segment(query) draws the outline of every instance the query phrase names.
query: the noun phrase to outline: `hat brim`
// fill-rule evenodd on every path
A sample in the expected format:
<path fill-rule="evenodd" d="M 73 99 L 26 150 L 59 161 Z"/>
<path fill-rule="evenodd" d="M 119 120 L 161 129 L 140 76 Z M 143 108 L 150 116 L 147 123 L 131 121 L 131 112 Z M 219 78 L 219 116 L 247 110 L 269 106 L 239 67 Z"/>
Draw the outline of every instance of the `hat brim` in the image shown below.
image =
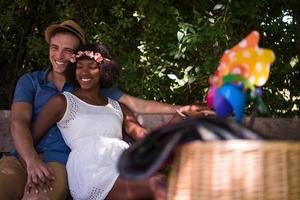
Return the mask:
<path fill-rule="evenodd" d="M 83 36 L 82 36 L 76 32 L 72 29 L 62 25 L 58 24 L 56 24 L 48 26 L 45 32 L 45 39 L 48 44 L 50 44 L 51 35 L 53 31 L 59 28 L 62 28 L 67 30 L 73 33 L 80 39 L 82 44 L 86 44 L 86 42 Z"/>

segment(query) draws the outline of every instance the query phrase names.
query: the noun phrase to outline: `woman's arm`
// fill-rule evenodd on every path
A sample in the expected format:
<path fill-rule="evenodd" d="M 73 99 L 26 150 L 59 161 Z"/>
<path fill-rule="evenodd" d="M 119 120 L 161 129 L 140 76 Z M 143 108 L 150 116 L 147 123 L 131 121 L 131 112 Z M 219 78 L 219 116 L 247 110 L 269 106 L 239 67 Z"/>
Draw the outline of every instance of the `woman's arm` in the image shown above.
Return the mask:
<path fill-rule="evenodd" d="M 123 127 L 126 133 L 131 137 L 136 140 L 139 140 L 145 137 L 148 133 L 147 129 L 142 126 L 137 120 L 135 116 L 131 110 L 128 107 L 121 103 L 119 103 L 121 107 L 123 114 L 124 118 L 123 119 Z"/>
<path fill-rule="evenodd" d="M 39 114 L 33 125 L 32 129 L 34 141 L 36 143 L 43 137 L 52 126 L 62 118 L 65 112 L 66 108 L 66 100 L 64 96 L 65 95 L 60 94 L 51 98 Z"/>

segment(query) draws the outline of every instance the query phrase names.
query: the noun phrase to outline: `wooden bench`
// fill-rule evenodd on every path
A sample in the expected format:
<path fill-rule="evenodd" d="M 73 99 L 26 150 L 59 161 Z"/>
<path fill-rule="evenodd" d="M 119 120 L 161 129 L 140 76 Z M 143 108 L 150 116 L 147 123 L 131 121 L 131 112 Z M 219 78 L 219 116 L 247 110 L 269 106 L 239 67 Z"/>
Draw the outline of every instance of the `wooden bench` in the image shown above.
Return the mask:
<path fill-rule="evenodd" d="M 265 133 L 267 135 L 279 135 L 283 137 L 287 134 L 300 134 L 300 118 L 255 118 L 253 129 L 257 131 Z M 0 154 L 6 153 L 12 150 L 14 146 L 10 132 L 9 125 L 9 120 L 10 110 L 0 110 Z M 161 124 L 168 122 L 173 115 L 174 114 L 152 114 L 138 113 L 136 115 L 139 122 L 147 128 L 150 129 L 156 127 Z M 249 117 L 245 117 L 244 123 L 249 125 Z"/>
<path fill-rule="evenodd" d="M 253 128 L 254 130 L 265 133 L 271 135 L 279 135 L 283 136 L 286 134 L 300 134 L 300 118 L 256 118 Z M 14 147 L 9 127 L 9 120 L 10 110 L 0 110 L 0 158 L 4 154 L 12 150 Z M 136 114 L 138 121 L 147 128 L 150 129 L 156 127 L 161 124 L 168 122 L 174 114 L 150 114 L 140 113 Z M 248 125 L 250 119 L 246 117 L 244 123 Z M 68 196 L 67 200 L 72 200 L 72 198 Z"/>
<path fill-rule="evenodd" d="M 9 119 L 10 111 L 8 110 L 0 110 L 0 155 L 5 152 L 9 152 L 13 147 L 13 143 L 12 138 L 10 132 L 9 123 Z"/>

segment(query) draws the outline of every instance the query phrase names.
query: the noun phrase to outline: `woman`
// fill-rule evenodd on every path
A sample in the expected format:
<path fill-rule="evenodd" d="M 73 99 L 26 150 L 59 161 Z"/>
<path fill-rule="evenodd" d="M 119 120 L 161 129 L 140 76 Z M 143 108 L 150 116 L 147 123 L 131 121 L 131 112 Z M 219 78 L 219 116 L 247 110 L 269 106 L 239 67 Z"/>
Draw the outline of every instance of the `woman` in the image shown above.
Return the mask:
<path fill-rule="evenodd" d="M 107 50 L 102 45 L 89 44 L 80 47 L 71 58 L 66 73 L 68 82 L 79 85 L 79 89 L 72 93 L 65 92 L 52 98 L 44 108 L 35 122 L 33 128 L 33 132 L 39 139 L 55 122 L 59 128 L 67 145 L 72 149 L 68 159 L 67 164 L 68 181 L 71 194 L 74 199 L 145 199 L 154 197 L 150 184 L 160 176 L 155 176 L 149 181 L 127 181 L 119 178 L 119 173 L 117 169 L 117 164 L 119 156 L 129 145 L 122 140 L 122 132 L 123 128 L 128 135 L 137 140 L 142 138 L 147 134 L 147 130 L 138 123 L 131 115 L 127 115 L 130 111 L 123 105 L 101 94 L 101 88 L 110 87 L 117 78 L 118 74 L 118 68 L 116 64 L 108 58 Z"/>

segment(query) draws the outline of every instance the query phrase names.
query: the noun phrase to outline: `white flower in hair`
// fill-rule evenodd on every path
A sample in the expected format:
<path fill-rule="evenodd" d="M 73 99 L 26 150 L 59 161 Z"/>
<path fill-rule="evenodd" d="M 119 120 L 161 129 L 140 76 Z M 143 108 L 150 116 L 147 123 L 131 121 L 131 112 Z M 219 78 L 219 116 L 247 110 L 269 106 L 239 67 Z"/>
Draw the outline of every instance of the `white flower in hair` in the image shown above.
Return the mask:
<path fill-rule="evenodd" d="M 96 62 L 101 63 L 103 60 L 103 58 L 101 54 L 97 52 L 94 54 L 94 58 Z"/>
<path fill-rule="evenodd" d="M 75 63 L 76 62 L 76 58 L 75 54 L 72 54 L 71 59 L 70 57 L 70 61 L 71 63 Z"/>
<path fill-rule="evenodd" d="M 94 58 L 94 52 L 92 51 L 85 51 L 84 54 L 89 57 L 92 58 Z"/>

